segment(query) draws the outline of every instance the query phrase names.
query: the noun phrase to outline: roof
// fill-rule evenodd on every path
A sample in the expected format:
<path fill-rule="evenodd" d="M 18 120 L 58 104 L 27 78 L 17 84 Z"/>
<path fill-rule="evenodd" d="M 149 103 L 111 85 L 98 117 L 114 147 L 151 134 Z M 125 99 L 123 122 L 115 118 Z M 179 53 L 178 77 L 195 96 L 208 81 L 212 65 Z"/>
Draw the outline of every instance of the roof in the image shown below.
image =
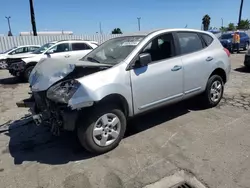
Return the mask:
<path fill-rule="evenodd" d="M 182 31 L 187 31 L 200 32 L 207 33 L 207 31 L 198 30 L 194 29 L 178 28 L 175 28 L 171 29 L 158 29 L 146 31 L 141 31 L 133 33 L 128 33 L 120 35 L 121 37 L 126 36 L 146 36 L 150 34 L 152 34 L 158 32 L 167 32 Z"/>
<path fill-rule="evenodd" d="M 40 47 L 40 45 L 20 45 L 15 47 L 26 47 L 33 46 Z"/>

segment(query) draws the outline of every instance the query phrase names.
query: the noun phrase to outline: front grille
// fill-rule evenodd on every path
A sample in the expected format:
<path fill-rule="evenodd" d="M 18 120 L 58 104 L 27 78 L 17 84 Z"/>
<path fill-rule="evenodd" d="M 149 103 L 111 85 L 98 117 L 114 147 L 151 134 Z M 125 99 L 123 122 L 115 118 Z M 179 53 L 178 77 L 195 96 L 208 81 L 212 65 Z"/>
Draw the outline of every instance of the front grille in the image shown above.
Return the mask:
<path fill-rule="evenodd" d="M 173 186 L 173 187 L 170 188 L 195 188 L 195 187 L 186 182 L 182 182 L 178 184 Z"/>

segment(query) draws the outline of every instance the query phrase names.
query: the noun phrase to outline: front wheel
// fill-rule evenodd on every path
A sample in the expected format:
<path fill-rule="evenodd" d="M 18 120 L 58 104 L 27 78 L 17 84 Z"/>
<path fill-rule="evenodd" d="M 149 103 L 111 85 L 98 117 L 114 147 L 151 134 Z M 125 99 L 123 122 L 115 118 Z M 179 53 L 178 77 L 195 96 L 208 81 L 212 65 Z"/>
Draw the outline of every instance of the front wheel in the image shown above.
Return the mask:
<path fill-rule="evenodd" d="M 203 94 L 203 99 L 205 106 L 209 108 L 214 107 L 218 105 L 223 96 L 224 89 L 224 85 L 223 81 L 221 77 L 217 75 L 214 75 L 210 77 L 207 83 L 206 89 L 204 93 Z"/>
<path fill-rule="evenodd" d="M 118 108 L 114 106 L 106 105 L 102 104 L 102 105 L 97 106 L 88 114 L 91 114 L 88 118 L 83 125 L 84 118 L 78 122 L 77 131 L 78 138 L 82 146 L 87 150 L 92 153 L 99 154 L 105 153 L 117 147 L 123 137 L 125 133 L 126 127 L 126 118 L 123 112 Z"/>
<path fill-rule="evenodd" d="M 30 66 L 27 68 L 26 69 L 23 76 L 26 82 L 27 81 L 28 83 L 29 77 L 30 76 L 32 69 L 33 71 L 34 66 Z"/>

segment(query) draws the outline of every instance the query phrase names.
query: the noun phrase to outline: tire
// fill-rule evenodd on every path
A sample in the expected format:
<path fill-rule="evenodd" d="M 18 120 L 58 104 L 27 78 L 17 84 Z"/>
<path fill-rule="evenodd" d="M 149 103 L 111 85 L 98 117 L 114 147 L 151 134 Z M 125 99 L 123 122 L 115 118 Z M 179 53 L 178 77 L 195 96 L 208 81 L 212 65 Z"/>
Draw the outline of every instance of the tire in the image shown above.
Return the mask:
<path fill-rule="evenodd" d="M 248 50 L 249 46 L 249 42 L 246 42 L 245 47 L 244 46 L 243 50 Z"/>
<path fill-rule="evenodd" d="M 206 89 L 202 96 L 203 104 L 206 106 L 204 107 L 211 108 L 217 106 L 221 100 L 223 96 L 224 90 L 224 84 L 222 78 L 218 75 L 214 75 L 210 77 L 207 83 Z M 217 82 L 218 87 L 215 91 L 215 89 L 213 90 L 214 94 L 212 94 L 212 89 L 215 88 L 216 85 L 215 85 Z M 218 83 L 219 84 L 221 85 L 220 90 L 218 89 L 219 87 Z M 213 97 L 216 96 L 216 95 L 218 94 L 218 96 L 217 97 Z"/>
<path fill-rule="evenodd" d="M 29 66 L 29 68 L 28 66 L 24 72 L 24 75 L 23 76 L 25 81 L 28 82 L 30 74 L 34 67 L 35 66 Z"/>
<path fill-rule="evenodd" d="M 88 115 L 85 114 L 83 118 L 79 120 L 77 127 L 77 135 L 81 145 L 88 151 L 94 154 L 100 154 L 105 153 L 117 147 L 124 136 L 126 128 L 126 118 L 123 112 L 117 107 L 113 105 L 105 104 L 102 103 L 92 108 L 92 109 Z M 106 116 L 109 117 L 113 117 L 113 115 L 119 119 L 118 123 L 112 125 L 116 125 L 113 129 L 117 128 L 117 129 L 110 132 L 110 129 L 106 127 L 104 131 L 105 124 L 103 120 Z M 105 143 L 112 142 L 108 145 L 105 145 L 102 141 L 105 137 L 107 138 L 108 137 L 108 141 Z M 112 133 L 115 133 L 116 130 L 116 138 L 113 142 L 109 140 L 109 137 L 111 140 L 115 138 L 113 138 Z M 94 136 L 94 130 L 98 130 L 98 134 Z M 85 123 L 81 123 L 84 121 L 85 119 Z M 106 122 L 111 123 L 111 122 L 106 121 Z M 86 121 L 86 117 L 88 117 L 87 119 Z M 115 122 L 114 120 L 113 118 L 113 122 Z"/>

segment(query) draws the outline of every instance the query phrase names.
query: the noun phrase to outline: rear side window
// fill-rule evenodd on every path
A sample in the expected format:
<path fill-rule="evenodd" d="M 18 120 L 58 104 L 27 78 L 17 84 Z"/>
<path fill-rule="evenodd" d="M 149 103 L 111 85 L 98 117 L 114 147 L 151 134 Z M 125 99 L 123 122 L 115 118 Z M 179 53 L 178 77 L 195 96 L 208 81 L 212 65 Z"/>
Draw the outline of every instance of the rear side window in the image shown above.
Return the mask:
<path fill-rule="evenodd" d="M 204 40 L 206 44 L 206 46 L 208 46 L 213 42 L 213 38 L 210 36 L 206 34 L 201 34 L 201 35 Z"/>
<path fill-rule="evenodd" d="M 202 49 L 203 49 L 202 41 L 201 40 L 197 33 L 187 32 L 178 32 L 177 35 L 179 41 L 181 54 L 186 54 L 198 51 Z"/>
<path fill-rule="evenodd" d="M 87 45 L 88 44 L 82 43 L 72 43 L 72 50 L 75 51 L 82 50 L 86 50 L 93 49 Z"/>

